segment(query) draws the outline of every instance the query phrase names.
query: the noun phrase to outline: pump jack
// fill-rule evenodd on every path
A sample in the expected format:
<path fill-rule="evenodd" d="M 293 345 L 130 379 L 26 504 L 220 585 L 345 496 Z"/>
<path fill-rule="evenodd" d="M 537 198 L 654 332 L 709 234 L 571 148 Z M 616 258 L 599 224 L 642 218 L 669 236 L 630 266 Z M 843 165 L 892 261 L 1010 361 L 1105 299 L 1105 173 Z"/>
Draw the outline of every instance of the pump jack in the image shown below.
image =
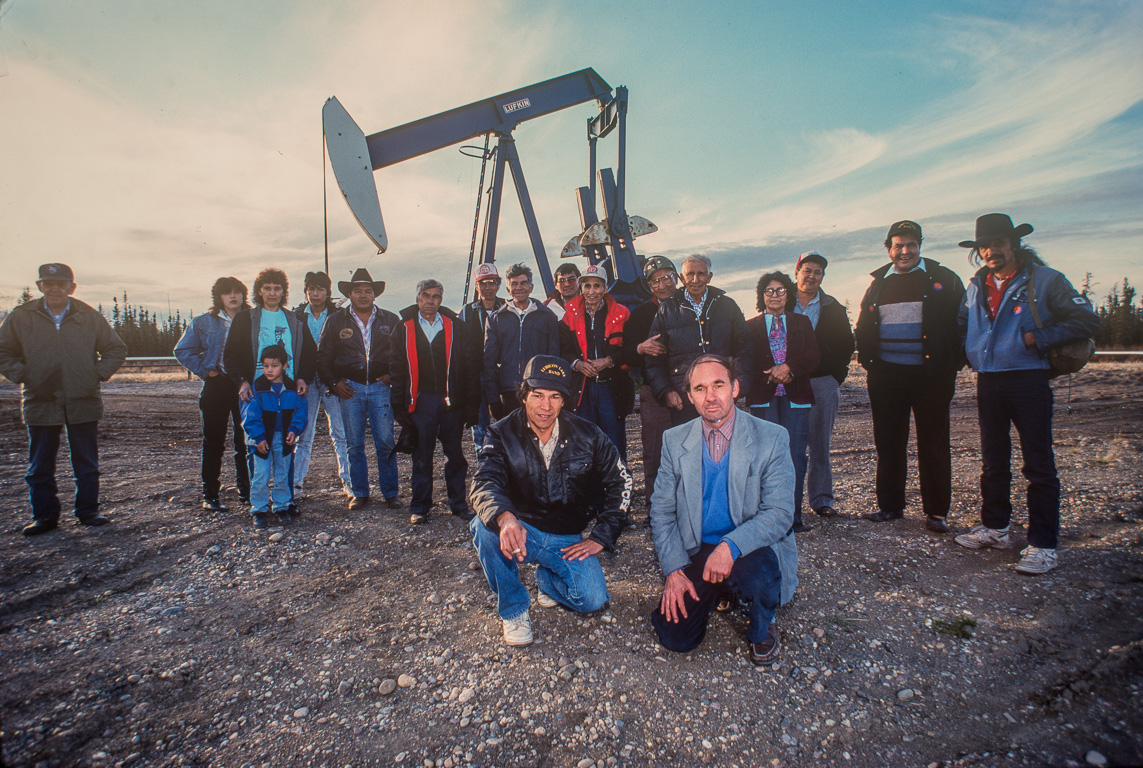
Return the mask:
<path fill-rule="evenodd" d="M 611 291 L 617 300 L 633 305 L 648 295 L 640 278 L 640 260 L 634 249 L 633 238 L 656 231 L 655 225 L 640 217 L 627 215 L 625 205 L 625 169 L 627 88 L 620 86 L 614 90 L 592 69 L 588 68 L 366 136 L 335 96 L 328 99 L 323 108 L 323 122 L 330 163 L 343 195 L 359 224 L 381 253 L 389 246 L 372 173 L 390 165 L 483 135 L 494 135 L 497 139 L 486 221 L 480 262 L 494 262 L 505 166 L 510 169 L 545 293 L 553 290 L 554 283 L 512 132 L 520 123 L 594 99 L 599 114 L 588 120 L 589 160 L 589 185 L 575 190 L 583 231 L 564 246 L 561 257 L 587 256 L 591 264 L 603 263 L 613 280 Z M 618 132 L 617 173 L 608 168 L 596 170 L 596 143 L 617 128 Z M 605 218 L 598 220 L 595 207 L 597 177 Z"/>

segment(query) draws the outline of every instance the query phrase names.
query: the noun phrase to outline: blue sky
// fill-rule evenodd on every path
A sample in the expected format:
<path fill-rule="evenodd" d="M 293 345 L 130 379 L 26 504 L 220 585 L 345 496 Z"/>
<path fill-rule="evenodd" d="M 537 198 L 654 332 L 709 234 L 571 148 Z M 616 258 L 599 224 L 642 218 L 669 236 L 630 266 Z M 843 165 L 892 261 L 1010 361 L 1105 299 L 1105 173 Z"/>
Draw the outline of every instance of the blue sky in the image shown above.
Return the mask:
<path fill-rule="evenodd" d="M 957 241 L 971 237 L 976 215 L 1001 210 L 1037 229 L 1027 240 L 1078 284 L 1090 270 L 1099 296 L 1124 277 L 1143 284 L 1143 54 L 1143 5 L 1136 2 L 883 2 L 492 2 L 162 3 L 5 0 L 0 8 L 0 305 L 9 307 L 43 261 L 64 261 L 74 266 L 83 300 L 106 304 L 125 289 L 134 302 L 202 312 L 214 277 L 231 273 L 249 284 L 264 265 L 287 269 L 299 300 L 301 276 L 323 260 L 321 105 L 335 94 L 367 134 L 591 65 L 610 85 L 630 88 L 627 208 L 661 228 L 636 242 L 643 254 L 707 253 L 715 262 L 715 284 L 728 289 L 752 316 L 754 283 L 763 270 L 791 267 L 798 253 L 815 248 L 831 259 L 825 289 L 854 305 L 885 254 L 880 244 L 891 221 L 911 217 L 925 226 L 925 253 L 968 277 L 972 271 Z M 454 307 L 463 285 L 480 162 L 446 149 L 375 173 L 391 247 L 377 256 L 330 182 L 330 267 L 336 281 L 364 264 L 389 286 L 380 303 L 394 309 L 410 304 L 417 279 L 436 276 Z M 515 135 L 550 259 L 579 228 L 573 189 L 587 183 L 586 105 L 523 124 Z M 506 191 L 497 261 L 532 260 L 514 193 Z M 601 165 L 614 162 L 614 142 L 601 145 Z"/>

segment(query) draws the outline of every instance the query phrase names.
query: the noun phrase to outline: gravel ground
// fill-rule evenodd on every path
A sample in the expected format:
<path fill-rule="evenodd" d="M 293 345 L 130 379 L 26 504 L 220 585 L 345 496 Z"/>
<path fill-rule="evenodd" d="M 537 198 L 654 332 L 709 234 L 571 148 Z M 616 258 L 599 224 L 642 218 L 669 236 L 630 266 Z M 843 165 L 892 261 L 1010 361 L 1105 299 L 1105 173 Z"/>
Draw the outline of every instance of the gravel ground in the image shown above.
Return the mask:
<path fill-rule="evenodd" d="M 658 647 L 647 620 L 661 583 L 642 505 L 615 554 L 603 558 L 612 598 L 609 608 L 589 617 L 532 606 L 536 643 L 525 650 L 506 647 L 464 524 L 443 513 L 421 528 L 376 505 L 350 514 L 338 490 L 330 445 L 321 436 L 301 520 L 291 528 L 255 533 L 247 512 L 213 515 L 198 508 L 197 385 L 188 382 L 106 384 L 107 416 L 100 426 L 105 510 L 114 524 L 91 531 L 67 524 L 53 534 L 26 541 L 18 532 L 29 516 L 23 479 L 26 449 L 15 386 L 0 383 L 0 497 L 9 511 L 0 544 L 0 713 L 3 762 L 12 766 L 224 765 L 435 766 L 1018 766 L 1143 764 L 1143 618 L 1143 366 L 1106 362 L 1075 376 L 1071 414 L 1066 414 L 1067 381 L 1057 382 L 1056 446 L 1064 492 L 1060 569 L 1036 579 L 1015 574 L 1016 550 L 971 552 L 923 529 L 913 471 L 906 519 L 878 526 L 857 518 L 873 508 L 874 456 L 863 377 L 858 370 L 845 385 L 834 449 L 841 519 L 819 522 L 800 538 L 800 595 L 778 614 L 784 650 L 779 664 L 757 671 L 744 655 L 745 615 L 717 615 L 701 648 L 680 656 Z M 954 405 L 954 530 L 977 523 L 979 457 L 972 376 L 963 374 Z M 637 420 L 628 421 L 632 457 L 639 456 Z"/>

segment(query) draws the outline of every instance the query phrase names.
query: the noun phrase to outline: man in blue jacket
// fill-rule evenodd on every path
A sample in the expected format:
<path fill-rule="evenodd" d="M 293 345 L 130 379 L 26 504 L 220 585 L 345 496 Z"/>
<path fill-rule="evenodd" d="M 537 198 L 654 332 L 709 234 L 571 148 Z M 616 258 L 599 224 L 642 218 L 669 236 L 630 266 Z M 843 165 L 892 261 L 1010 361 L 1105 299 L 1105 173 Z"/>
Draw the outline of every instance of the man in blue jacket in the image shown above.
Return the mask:
<path fill-rule="evenodd" d="M 982 453 L 981 524 L 955 539 L 958 544 L 971 549 L 1008 548 L 1011 513 L 1010 428 L 1016 426 L 1024 459 L 1023 473 L 1027 480 L 1028 544 L 1015 570 L 1024 574 L 1042 574 L 1057 567 L 1060 490 L 1052 444 L 1052 413 L 1051 368 L 1047 352 L 1061 345 L 1092 336 L 1099 329 L 1099 320 L 1086 298 L 1078 294 L 1065 276 L 1049 267 L 1020 239 L 1034 230 L 1029 223 L 1014 227 L 1008 214 L 992 213 L 977 218 L 975 239 L 960 242 L 961 247 L 971 248 L 973 260 L 984 264 L 971 280 L 958 318 L 970 367 L 977 372 L 977 391 Z"/>

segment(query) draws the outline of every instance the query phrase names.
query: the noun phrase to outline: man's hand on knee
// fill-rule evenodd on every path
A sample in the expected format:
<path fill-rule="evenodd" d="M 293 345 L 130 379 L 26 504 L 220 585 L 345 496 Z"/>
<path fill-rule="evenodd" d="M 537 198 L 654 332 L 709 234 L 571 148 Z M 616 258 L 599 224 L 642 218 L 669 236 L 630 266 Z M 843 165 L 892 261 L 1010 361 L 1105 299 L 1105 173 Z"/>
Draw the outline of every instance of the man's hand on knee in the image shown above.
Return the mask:
<path fill-rule="evenodd" d="M 682 569 L 677 569 L 667 576 L 661 600 L 660 611 L 670 622 L 677 623 L 682 618 L 687 618 L 688 616 L 685 606 L 685 598 L 688 592 L 697 604 L 699 598 L 692 582 L 687 578 Z"/>
<path fill-rule="evenodd" d="M 599 553 L 603 550 L 603 546 L 594 540 L 587 539 L 580 542 L 561 549 L 562 558 L 566 560 L 573 560 L 577 561 L 584 560 Z"/>
<path fill-rule="evenodd" d="M 708 558 L 704 568 L 703 579 L 709 583 L 721 583 L 729 577 L 734 562 L 734 558 L 728 543 L 723 541 L 716 548 Z"/>
<path fill-rule="evenodd" d="M 527 534 L 526 530 L 513 513 L 506 511 L 499 514 L 497 521 L 500 531 L 500 548 L 503 556 L 510 560 L 515 559 L 522 563 L 527 555 L 526 542 Z"/>

